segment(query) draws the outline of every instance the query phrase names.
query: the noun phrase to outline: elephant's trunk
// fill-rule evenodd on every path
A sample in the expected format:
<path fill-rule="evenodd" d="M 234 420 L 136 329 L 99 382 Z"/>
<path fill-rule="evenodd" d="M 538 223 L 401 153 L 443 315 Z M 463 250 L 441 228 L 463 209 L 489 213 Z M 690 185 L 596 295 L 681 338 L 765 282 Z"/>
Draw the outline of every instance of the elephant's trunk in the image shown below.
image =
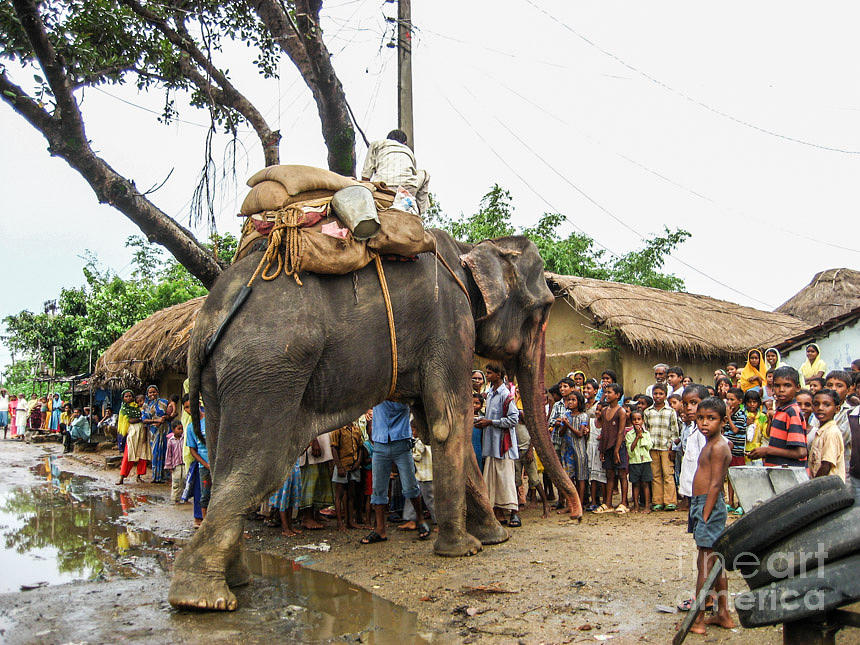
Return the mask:
<path fill-rule="evenodd" d="M 545 323 L 533 335 L 534 340 L 523 347 L 519 357 L 516 374 L 525 415 L 525 420 L 533 445 L 553 483 L 566 498 L 570 515 L 574 519 L 582 517 L 582 505 L 574 485 L 562 466 L 556 453 L 549 434 L 545 412 L 544 381 L 543 376 L 545 356 Z"/>

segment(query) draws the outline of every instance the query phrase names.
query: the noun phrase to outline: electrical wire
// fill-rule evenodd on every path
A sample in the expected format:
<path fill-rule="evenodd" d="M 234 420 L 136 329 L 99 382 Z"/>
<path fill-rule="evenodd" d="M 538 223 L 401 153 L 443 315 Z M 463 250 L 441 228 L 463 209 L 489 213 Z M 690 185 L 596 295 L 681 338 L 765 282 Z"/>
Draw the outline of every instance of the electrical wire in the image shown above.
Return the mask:
<path fill-rule="evenodd" d="M 647 238 L 593 198 L 553 166 L 539 153 L 526 142 L 512 129 L 493 115 L 494 119 L 513 137 L 553 172 L 599 210 L 630 231 L 644 242 Z M 488 141 L 484 138 L 455 106 L 434 80 L 439 92 L 452 108 L 467 124 L 503 163 L 531 190 L 541 198 L 545 203 L 549 204 L 545 197 L 541 195 L 499 154 L 490 145 Z M 669 252 L 667 255 L 694 272 L 731 291 L 748 299 L 773 309 L 772 305 L 739 290 L 717 279 Z M 575 225 L 562 211 L 551 206 L 555 212 L 559 213 L 578 230 L 587 236 L 589 234 Z M 617 257 L 620 256 L 595 240 L 598 245 Z M 472 92 L 464 86 L 463 90 L 474 98 L 480 104 Z"/>
<path fill-rule="evenodd" d="M 521 93 L 490 72 L 473 66 L 477 70 L 491 79 L 495 83 L 568 128 L 573 130 L 599 147 L 610 150 L 617 156 L 631 164 L 688 193 L 695 197 L 711 204 L 724 213 L 732 215 L 745 221 L 753 220 L 767 226 L 771 229 L 808 241 L 841 250 L 860 254 L 860 249 L 852 248 L 806 235 L 780 226 L 772 222 L 767 222 L 755 216 L 731 207 L 724 206 L 712 198 L 669 177 L 639 161 L 613 149 L 603 141 L 583 131 L 567 121 Z"/>
<path fill-rule="evenodd" d="M 549 11 L 539 6 L 532 0 L 523 0 L 536 10 L 540 12 L 590 46 L 628 69 L 669 92 L 675 94 L 700 107 L 740 125 L 777 138 L 821 150 L 845 154 L 856 155 L 860 154 L 860 150 L 853 150 L 820 144 L 796 137 L 782 134 L 744 120 L 701 101 L 636 67 L 612 52 L 602 47 L 594 41 L 567 24 Z"/>

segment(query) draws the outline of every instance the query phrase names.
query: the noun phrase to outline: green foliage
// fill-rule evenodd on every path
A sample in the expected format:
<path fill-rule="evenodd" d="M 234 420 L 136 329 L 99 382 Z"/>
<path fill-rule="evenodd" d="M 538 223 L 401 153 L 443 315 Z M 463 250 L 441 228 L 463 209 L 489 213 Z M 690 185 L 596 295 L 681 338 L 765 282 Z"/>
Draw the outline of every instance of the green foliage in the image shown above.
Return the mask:
<path fill-rule="evenodd" d="M 90 348 L 95 358 L 134 324 L 159 310 L 206 294 L 206 288 L 172 257 L 166 259 L 163 249 L 133 235 L 125 244 L 132 252 L 132 279 L 123 279 L 112 272 L 101 268 L 96 257 L 90 253 L 85 254 L 84 286 L 63 289 L 54 306 L 41 313 L 26 311 L 5 318 L 6 334 L 1 338 L 11 351 L 24 359 L 8 370 L 4 381 L 9 384 L 28 383 L 32 380 L 32 365 L 38 363 L 50 367 L 56 347 L 57 375 L 71 375 L 87 372 Z M 229 234 L 222 236 L 214 234 L 206 246 L 224 263 L 231 261 L 237 246 L 237 239 Z"/>
<path fill-rule="evenodd" d="M 670 230 L 664 227 L 664 234 L 647 239 L 641 249 L 634 250 L 620 257 L 608 258 L 603 250 L 596 247 L 593 239 L 584 234 L 573 232 L 564 237 L 559 230 L 566 219 L 561 213 L 544 213 L 533 227 L 522 228 L 519 233 L 531 239 L 539 249 L 547 270 L 556 273 L 634 284 L 669 290 L 684 290 L 684 281 L 677 276 L 660 272 L 667 256 L 691 235 L 683 229 Z M 429 225 L 445 229 L 455 238 L 468 243 L 476 243 L 482 240 L 518 233 L 512 223 L 512 202 L 510 192 L 495 184 L 482 199 L 478 213 L 454 219 L 445 216 L 436 200 L 431 197 L 431 206 L 425 218 Z"/>
<path fill-rule="evenodd" d="M 68 72 L 78 85 L 124 84 L 131 79 L 141 91 L 157 87 L 165 90 L 165 108 L 160 120 L 168 124 L 177 115 L 170 94 L 180 90 L 190 92 L 190 104 L 210 110 L 213 122 L 233 134 L 242 117 L 233 110 L 214 101 L 190 81 L 181 64 L 187 55 L 169 41 L 151 24 L 120 3 L 110 0 L 43 0 L 38 7 L 51 42 L 66 64 Z M 264 78 L 276 77 L 280 50 L 247 2 L 216 2 L 212 0 L 198 0 L 193 3 L 141 3 L 149 10 L 191 40 L 209 57 L 232 41 L 243 44 L 253 52 L 249 58 Z M 10 0 L 0 0 L 0 58 L 17 62 L 22 67 L 37 67 L 35 57 Z M 39 75 L 35 74 L 28 90 L 38 99 L 53 107 L 50 89 Z"/>

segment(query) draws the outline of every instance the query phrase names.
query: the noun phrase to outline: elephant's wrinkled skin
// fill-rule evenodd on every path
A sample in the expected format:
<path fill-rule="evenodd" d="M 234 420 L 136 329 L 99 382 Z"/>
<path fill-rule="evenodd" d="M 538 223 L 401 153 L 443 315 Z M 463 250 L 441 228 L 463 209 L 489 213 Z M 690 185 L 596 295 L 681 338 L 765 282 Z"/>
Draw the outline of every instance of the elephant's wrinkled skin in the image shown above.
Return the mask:
<path fill-rule="evenodd" d="M 226 270 L 212 289 L 196 320 L 189 351 L 191 407 L 201 394 L 206 404 L 208 447 L 212 461 L 213 489 L 208 515 L 190 542 L 177 556 L 168 600 L 175 606 L 223 610 L 236 609 L 236 598 L 228 588 L 248 581 L 240 550 L 243 512 L 281 485 L 292 464 L 315 436 L 351 422 L 388 395 L 392 368 L 388 323 L 379 282 L 373 265 L 345 276 L 302 275 L 303 287 L 285 275 L 271 282 L 257 281 L 248 300 L 236 315 L 206 361 L 203 348 L 260 261 L 260 249 Z M 548 443 L 541 386 L 543 328 L 553 298 L 544 281 L 542 261 L 534 244 L 522 237 L 500 238 L 473 246 L 460 244 L 437 229 L 438 249 L 469 291 L 469 299 L 432 254 L 421 254 L 415 262 L 385 262 L 397 333 L 398 369 L 395 399 L 409 403 L 432 447 L 438 535 L 433 548 L 438 555 L 457 556 L 476 554 L 483 544 L 503 542 L 509 535 L 494 519 L 469 441 L 472 424 L 470 372 L 474 353 L 501 361 L 518 377 L 528 425 L 544 465 L 568 494 L 572 514 L 581 514 L 573 487 Z"/>

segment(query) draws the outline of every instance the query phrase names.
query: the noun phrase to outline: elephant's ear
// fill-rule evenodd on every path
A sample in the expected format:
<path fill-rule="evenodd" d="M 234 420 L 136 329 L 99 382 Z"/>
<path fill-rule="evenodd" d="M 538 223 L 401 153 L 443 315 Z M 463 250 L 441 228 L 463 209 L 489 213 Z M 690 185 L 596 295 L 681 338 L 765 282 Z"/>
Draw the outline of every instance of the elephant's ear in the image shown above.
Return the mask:
<path fill-rule="evenodd" d="M 516 252 L 503 249 L 491 241 L 483 241 L 478 244 L 467 254 L 460 256 L 461 264 L 470 271 L 471 275 L 481 294 L 485 311 L 481 312 L 479 306 L 478 319 L 485 318 L 493 315 L 507 300 L 516 281 L 516 269 L 510 260 L 508 256 Z"/>

